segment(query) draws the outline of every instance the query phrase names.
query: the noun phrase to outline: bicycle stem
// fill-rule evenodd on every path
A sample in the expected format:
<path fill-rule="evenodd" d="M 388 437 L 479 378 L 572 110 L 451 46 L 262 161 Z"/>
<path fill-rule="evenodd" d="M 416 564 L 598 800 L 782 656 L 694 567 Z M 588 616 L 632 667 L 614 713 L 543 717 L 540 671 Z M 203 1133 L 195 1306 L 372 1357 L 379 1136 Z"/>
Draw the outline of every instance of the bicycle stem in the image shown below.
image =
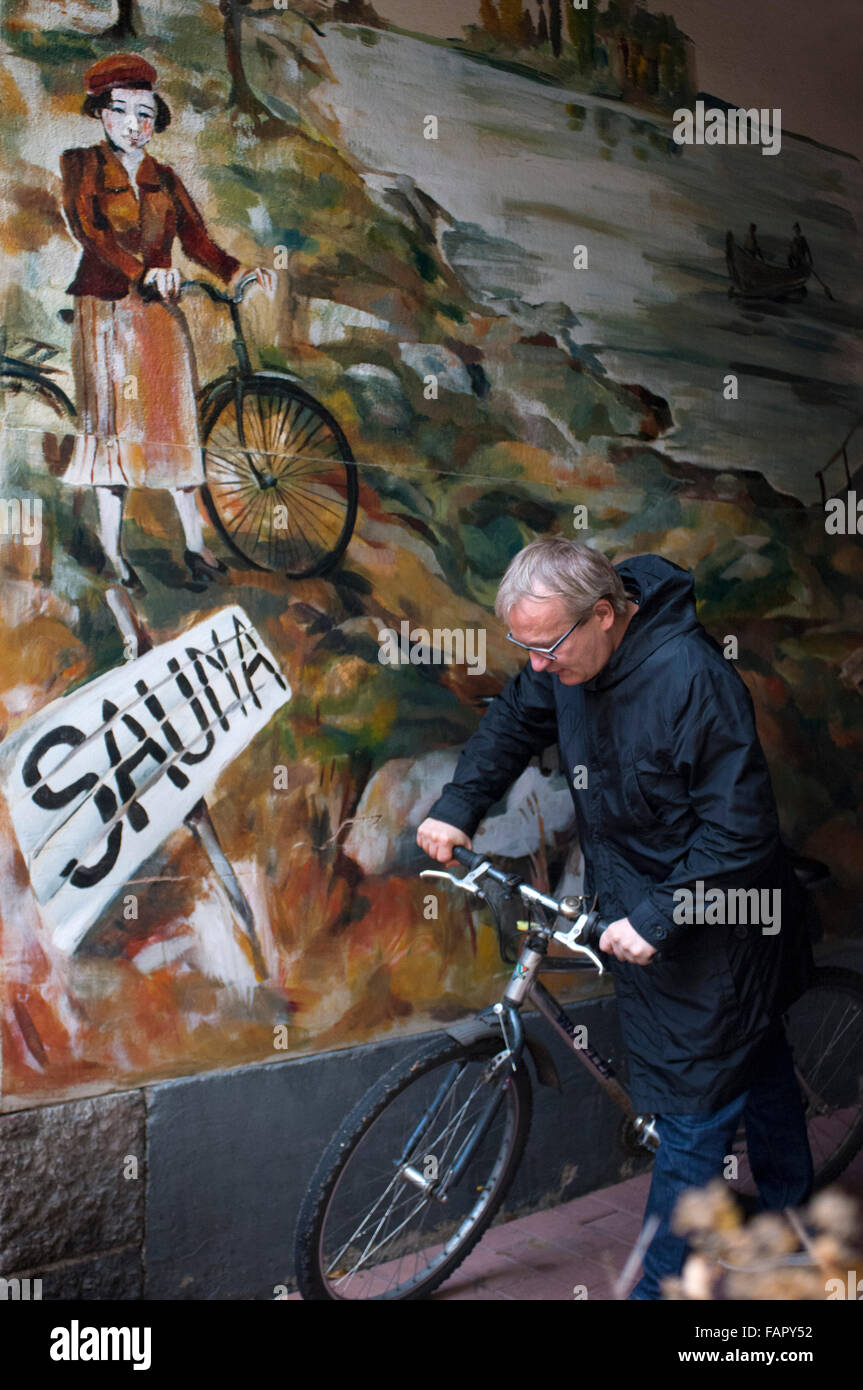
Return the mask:
<path fill-rule="evenodd" d="M 232 344 L 242 375 L 249 376 L 252 372 L 251 361 L 240 318 L 238 301 L 232 299 L 228 302 L 234 334 L 234 338 Z"/>

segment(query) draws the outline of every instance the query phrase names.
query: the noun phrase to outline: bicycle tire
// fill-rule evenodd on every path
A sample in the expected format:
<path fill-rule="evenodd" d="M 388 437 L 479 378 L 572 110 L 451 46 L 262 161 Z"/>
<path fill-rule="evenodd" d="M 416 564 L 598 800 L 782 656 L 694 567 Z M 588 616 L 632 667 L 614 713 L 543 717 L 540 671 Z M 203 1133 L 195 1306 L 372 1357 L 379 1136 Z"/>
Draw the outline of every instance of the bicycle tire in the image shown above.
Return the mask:
<path fill-rule="evenodd" d="M 804 1101 L 809 1142 L 814 1166 L 813 1194 L 834 1182 L 844 1172 L 863 1145 L 863 975 L 844 967 L 817 966 L 810 986 L 783 1016 Z M 749 1195 L 755 1190 L 746 1159 L 742 1131 L 738 1131 L 735 1151 L 745 1164 L 745 1169 L 730 1186 Z M 835 1043 L 842 1043 L 848 1057 L 843 1060 L 826 1042 L 826 1033 L 832 1028 Z M 836 1137 L 839 1125 L 844 1126 L 841 1138 Z"/>
<path fill-rule="evenodd" d="M 457 1082 L 474 1063 L 480 1073 L 504 1045 L 493 1038 L 466 1045 L 451 1038 L 436 1038 L 414 1055 L 395 1064 L 357 1103 L 322 1155 L 305 1196 L 298 1218 L 295 1243 L 295 1265 L 300 1293 L 305 1300 L 409 1301 L 425 1297 L 445 1281 L 473 1249 L 496 1215 L 518 1169 L 529 1134 L 532 1114 L 531 1080 L 523 1059 L 513 1072 L 508 1064 L 502 1091 L 505 1102 L 458 1185 L 449 1191 L 446 1203 L 435 1204 L 448 1223 L 459 1222 L 453 1235 L 430 1227 L 411 1238 L 417 1248 L 406 1253 L 391 1243 L 389 1259 L 383 1246 L 372 1252 L 385 1254 L 358 1277 L 355 1270 L 332 1277 L 330 1253 L 334 1246 L 339 1259 L 370 1218 L 364 1211 L 359 1218 L 351 1185 L 362 1181 L 363 1164 L 371 1172 L 379 1162 L 384 1168 L 371 1179 L 375 1186 L 394 1190 L 389 1209 L 410 1186 L 411 1201 L 417 1190 L 402 1179 L 402 1189 L 397 1188 L 400 1159 L 406 1148 L 405 1138 L 390 1138 L 386 1128 L 400 1121 L 409 1138 L 416 1134 L 417 1119 L 436 1092 L 441 1097 L 440 1069 L 461 1066 Z M 458 1101 L 462 1109 L 467 1103 L 449 1089 L 444 1095 L 431 1129 L 417 1138 L 416 1161 L 427 1163 L 431 1144 L 440 1147 L 447 1129 L 434 1133 L 448 1107 Z M 395 1276 L 392 1266 L 419 1259 L 426 1262 L 397 1284 L 385 1284 Z M 475 1189 L 480 1193 L 463 1216 L 453 1218 L 451 1202 L 459 1194 L 469 1202 Z M 346 1234 L 338 1228 L 338 1208 L 343 1200 L 352 1212 L 345 1225 L 357 1227 Z M 434 1211 L 434 1199 L 424 1193 L 413 1215 Z M 382 1140 L 387 1159 L 377 1160 L 373 1151 L 376 1137 Z M 402 1235 L 405 1221 L 392 1234 L 403 1246 L 412 1240 Z M 380 1197 L 371 1209 L 379 1226 L 389 1218 L 379 1216 Z M 467 1133 L 472 1132 L 477 1117 L 473 1115 Z M 331 1232 L 328 1222 L 333 1218 L 337 1225 Z"/>
<path fill-rule="evenodd" d="M 76 417 L 76 411 L 72 402 L 59 385 L 43 377 L 36 378 L 5 365 L 0 373 L 0 393 L 6 394 L 38 397 L 49 406 L 53 414 L 59 418 L 72 422 Z"/>
<path fill-rule="evenodd" d="M 355 525 L 358 495 L 357 469 L 347 438 L 335 418 L 304 389 L 273 375 L 259 373 L 241 382 L 241 410 L 236 409 L 236 384 L 231 380 L 208 402 L 202 423 L 203 456 L 206 484 L 202 491 L 210 518 L 233 552 L 257 570 L 282 573 L 294 579 L 317 577 L 332 571 L 345 552 Z M 286 515 L 274 524 L 279 506 Z"/>

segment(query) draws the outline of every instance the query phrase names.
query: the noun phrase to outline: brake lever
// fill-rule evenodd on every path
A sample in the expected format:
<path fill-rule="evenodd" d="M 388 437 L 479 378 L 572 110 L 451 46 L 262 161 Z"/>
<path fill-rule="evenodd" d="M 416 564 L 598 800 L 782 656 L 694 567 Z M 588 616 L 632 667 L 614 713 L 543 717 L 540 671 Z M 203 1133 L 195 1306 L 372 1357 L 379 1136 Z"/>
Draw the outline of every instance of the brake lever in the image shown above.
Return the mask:
<path fill-rule="evenodd" d="M 586 954 L 595 965 L 600 974 L 605 973 L 606 968 L 593 949 L 580 942 L 579 938 L 596 914 L 592 912 L 585 912 L 580 915 L 568 932 L 556 931 L 553 935 L 553 939 L 558 941 L 571 951 Z"/>
<path fill-rule="evenodd" d="M 485 874 L 491 866 L 490 861 L 484 861 L 460 879 L 447 871 L 430 869 L 420 871 L 420 877 L 435 877 L 444 879 L 463 890 L 484 898 L 484 894 L 477 885 L 476 881 L 479 876 Z"/>

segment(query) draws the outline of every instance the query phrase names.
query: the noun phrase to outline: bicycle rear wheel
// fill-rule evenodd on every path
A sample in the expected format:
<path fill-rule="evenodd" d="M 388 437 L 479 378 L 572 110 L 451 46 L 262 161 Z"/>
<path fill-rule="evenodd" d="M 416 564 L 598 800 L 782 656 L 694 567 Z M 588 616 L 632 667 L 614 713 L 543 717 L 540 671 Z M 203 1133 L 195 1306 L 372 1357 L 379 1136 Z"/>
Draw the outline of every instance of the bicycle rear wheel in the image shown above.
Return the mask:
<path fill-rule="evenodd" d="M 809 988 L 784 1016 L 785 1026 L 804 1103 L 808 1138 L 814 1166 L 813 1192 L 835 1181 L 863 1146 L 863 977 L 852 970 L 833 967 L 818 967 Z M 741 1127 L 733 1150 L 738 1159 L 738 1177 L 729 1184 L 737 1191 L 751 1196 L 757 1190 L 747 1161 L 744 1131 Z"/>
<path fill-rule="evenodd" d="M 47 464 L 53 476 L 60 476 L 67 466 L 74 444 L 75 408 L 67 395 L 55 382 L 43 377 L 37 378 L 13 365 L 0 368 L 0 421 L 5 433 L 6 464 L 28 462 L 36 467 Z M 58 420 L 65 428 L 58 429 Z"/>
<path fill-rule="evenodd" d="M 501 1042 L 491 1039 L 467 1047 L 453 1039 L 436 1038 L 412 1058 L 395 1065 L 355 1106 L 319 1161 L 299 1214 L 296 1238 L 296 1272 L 302 1297 L 313 1300 L 406 1300 L 424 1297 L 438 1287 L 465 1258 L 494 1218 L 519 1166 L 530 1128 L 532 1102 L 530 1077 L 522 1061 L 513 1073 L 508 1057 L 501 1059 Z M 446 1186 L 491 1097 L 496 1091 L 499 1103 L 491 1124 L 458 1181 Z"/>
<path fill-rule="evenodd" d="M 278 571 L 293 579 L 324 575 L 338 563 L 348 544 L 356 518 L 358 489 L 356 467 L 347 439 L 334 417 L 302 388 L 280 378 L 262 373 L 238 383 L 228 382 L 206 409 L 203 422 L 205 485 L 204 498 L 212 520 L 235 553 L 257 569 Z"/>

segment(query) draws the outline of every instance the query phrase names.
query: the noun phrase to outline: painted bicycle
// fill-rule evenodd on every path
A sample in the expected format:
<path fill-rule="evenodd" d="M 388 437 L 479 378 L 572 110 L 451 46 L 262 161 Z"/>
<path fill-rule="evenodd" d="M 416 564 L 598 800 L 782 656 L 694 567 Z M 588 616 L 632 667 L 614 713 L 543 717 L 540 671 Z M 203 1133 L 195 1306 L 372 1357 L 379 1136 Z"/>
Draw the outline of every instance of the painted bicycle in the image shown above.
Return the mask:
<path fill-rule="evenodd" d="M 337 420 L 305 389 L 296 374 L 268 367 L 253 369 L 239 309 L 254 274 L 243 277 L 232 295 L 203 280 L 182 282 L 181 293 L 199 291 L 229 311 L 233 332 L 232 346 L 237 363 L 226 374 L 203 385 L 198 395 L 205 478 L 202 494 L 210 519 L 234 554 L 257 570 L 275 571 L 296 579 L 325 575 L 337 565 L 349 544 L 356 518 L 358 491 L 357 470 L 349 442 Z M 32 339 L 19 355 L 6 354 L 6 332 L 0 328 L 0 389 L 5 397 L 23 397 L 40 403 L 55 418 L 74 422 L 76 411 L 70 398 L 54 379 L 60 369 L 48 364 L 59 349 Z"/>

